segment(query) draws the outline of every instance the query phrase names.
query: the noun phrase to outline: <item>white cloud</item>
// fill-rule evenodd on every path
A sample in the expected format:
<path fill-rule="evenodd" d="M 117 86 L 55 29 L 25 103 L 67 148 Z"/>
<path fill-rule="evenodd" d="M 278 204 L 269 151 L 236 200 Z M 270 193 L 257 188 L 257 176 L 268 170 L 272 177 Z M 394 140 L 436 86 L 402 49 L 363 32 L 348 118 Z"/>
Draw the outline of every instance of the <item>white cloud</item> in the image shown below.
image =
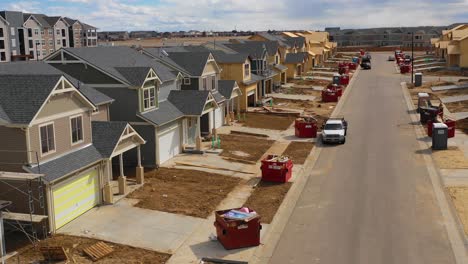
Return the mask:
<path fill-rule="evenodd" d="M 20 11 L 28 13 L 32 13 L 36 12 L 40 10 L 40 3 L 36 1 L 18 1 L 16 2 L 10 3 L 8 6 L 8 10 Z"/>

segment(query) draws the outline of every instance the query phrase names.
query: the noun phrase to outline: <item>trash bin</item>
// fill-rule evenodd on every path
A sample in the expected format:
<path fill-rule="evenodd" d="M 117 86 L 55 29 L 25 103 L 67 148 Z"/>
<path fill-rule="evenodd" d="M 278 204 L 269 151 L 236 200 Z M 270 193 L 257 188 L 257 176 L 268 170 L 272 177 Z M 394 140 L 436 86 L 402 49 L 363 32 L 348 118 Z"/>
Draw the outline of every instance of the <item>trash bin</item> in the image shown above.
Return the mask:
<path fill-rule="evenodd" d="M 430 102 L 430 97 L 428 93 L 418 93 L 418 104 L 417 113 L 420 113 L 420 108 L 423 107 L 428 107 Z"/>
<path fill-rule="evenodd" d="M 357 68 L 357 64 L 353 62 L 349 62 L 348 64 L 347 62 L 347 66 L 348 66 L 350 70 L 356 70 Z"/>
<path fill-rule="evenodd" d="M 234 209 L 215 211 L 215 220 L 214 225 L 216 228 L 217 238 L 224 248 L 228 250 L 249 247 L 258 246 L 260 243 L 260 232 L 262 228 L 260 221 L 260 216 L 252 210 L 248 208 L 236 208 Z"/>
<path fill-rule="evenodd" d="M 317 136 L 317 121 L 314 119 L 310 117 L 300 117 L 302 118 L 297 118 L 295 121 L 295 136 L 301 138 L 316 138 Z"/>
<path fill-rule="evenodd" d="M 432 137 L 432 149 L 435 150 L 443 150 L 447 149 L 448 143 L 448 127 L 446 124 L 442 123 L 435 123 L 433 124 Z"/>
<path fill-rule="evenodd" d="M 426 123 L 430 120 L 434 122 L 436 121 L 437 116 L 439 112 L 439 110 L 438 108 L 430 107 L 421 107 L 420 110 L 420 122 L 423 124 L 428 124 Z"/>
<path fill-rule="evenodd" d="M 340 75 L 345 74 L 349 74 L 349 67 L 347 66 L 342 66 L 344 67 L 339 67 L 339 73 Z"/>
<path fill-rule="evenodd" d="M 353 57 L 352 60 L 353 63 L 355 64 L 359 64 L 359 58 L 357 57 Z"/>
<path fill-rule="evenodd" d="M 340 83 L 341 76 L 338 74 L 334 74 L 333 77 L 333 84 L 339 85 Z"/>
<path fill-rule="evenodd" d="M 419 87 L 422 86 L 422 73 L 416 73 L 415 76 L 415 87 Z"/>
<path fill-rule="evenodd" d="M 293 162 L 290 158 L 283 156 L 273 155 L 269 155 L 261 161 L 262 181 L 283 183 L 288 182 L 292 175 Z"/>
<path fill-rule="evenodd" d="M 448 119 L 444 122 L 447 125 L 448 129 L 448 138 L 451 138 L 455 137 L 456 123 L 456 121 Z"/>
<path fill-rule="evenodd" d="M 321 93 L 322 98 L 322 102 L 338 102 L 340 96 L 339 96 L 337 91 L 328 89 L 323 89 Z"/>
<path fill-rule="evenodd" d="M 349 76 L 348 74 L 345 74 L 341 75 L 339 84 L 342 85 L 347 86 L 349 83 Z"/>
<path fill-rule="evenodd" d="M 405 64 L 404 64 L 400 66 L 400 72 L 401 74 L 410 73 L 411 71 L 411 65 Z"/>

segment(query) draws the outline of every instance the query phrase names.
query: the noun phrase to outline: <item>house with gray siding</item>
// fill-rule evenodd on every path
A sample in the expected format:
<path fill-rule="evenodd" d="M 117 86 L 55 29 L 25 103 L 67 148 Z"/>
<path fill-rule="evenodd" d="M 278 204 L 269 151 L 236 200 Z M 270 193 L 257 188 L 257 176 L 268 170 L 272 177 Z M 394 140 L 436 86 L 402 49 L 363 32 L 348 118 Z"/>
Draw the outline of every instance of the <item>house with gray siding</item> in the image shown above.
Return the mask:
<path fill-rule="evenodd" d="M 6 197 L 15 204 L 10 209 L 13 214 L 29 213 L 27 196 L 10 190 L 11 186 L 27 184 L 27 176 L 21 181 L 24 173 L 40 175 L 43 181 L 38 182 L 45 198 L 45 215 L 37 216 L 46 220 L 52 233 L 93 207 L 105 203 L 113 203 L 113 186 L 119 184 L 119 194 L 124 194 L 126 182 L 123 167 L 123 155 L 131 150 L 140 152 L 140 146 L 146 142 L 127 122 L 110 122 L 106 114 L 100 115 L 100 109 L 105 110 L 114 100 L 43 62 L 15 62 L 17 63 L 0 64 L 0 136 L 3 140 L 0 152 L 0 171 L 19 172 L 15 181 L 0 184 L 0 200 Z M 136 169 L 137 181 L 143 183 L 143 168 L 139 158 Z M 119 170 L 113 170 L 111 161 L 116 158 L 119 160 Z"/>
<path fill-rule="evenodd" d="M 46 62 L 83 83 L 114 99 L 110 109 L 110 120 L 129 122 L 135 129 L 147 142 L 142 148 L 141 159 L 144 166 L 151 167 L 158 166 L 181 152 L 187 147 L 201 148 L 201 129 L 199 125 L 198 118 L 215 110 L 218 106 L 211 92 L 200 101 L 198 96 L 181 89 L 181 85 L 183 78 L 180 72 L 152 59 L 138 51 L 129 47 L 90 47 L 88 48 L 69 48 L 60 50 L 45 59 Z M 123 157 L 126 164 L 133 165 L 136 161 L 136 152 L 131 152 Z M 196 111 L 181 109 L 179 103 L 181 97 L 185 105 L 196 105 Z M 200 94 L 205 94 L 201 91 L 196 91 Z"/>
<path fill-rule="evenodd" d="M 10 48 L 10 43 L 8 35 L 9 25 L 8 21 L 7 21 L 2 17 L 0 15 L 0 62 L 7 62 L 10 60 L 10 56 L 7 56 L 11 53 Z"/>

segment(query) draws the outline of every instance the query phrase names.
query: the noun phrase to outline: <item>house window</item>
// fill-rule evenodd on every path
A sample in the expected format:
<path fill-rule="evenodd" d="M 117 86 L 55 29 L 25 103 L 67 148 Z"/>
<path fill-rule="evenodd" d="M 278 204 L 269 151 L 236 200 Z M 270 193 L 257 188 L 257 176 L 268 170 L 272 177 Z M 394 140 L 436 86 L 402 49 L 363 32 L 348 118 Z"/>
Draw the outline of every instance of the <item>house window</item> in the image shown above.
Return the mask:
<path fill-rule="evenodd" d="M 44 31 L 45 30 L 41 29 L 41 35 L 44 35 Z"/>
<path fill-rule="evenodd" d="M 0 49 L 4 49 L 5 48 L 5 44 L 4 40 L 0 40 Z"/>
<path fill-rule="evenodd" d="M 144 107 L 143 105 L 144 110 L 146 110 L 155 107 L 155 88 L 153 87 L 149 88 L 147 88 L 143 89 L 143 99 Z"/>
<path fill-rule="evenodd" d="M 96 107 L 92 112 L 93 115 L 98 114 L 100 112 L 99 107 Z"/>
<path fill-rule="evenodd" d="M 49 35 L 53 35 L 53 30 L 51 29 L 49 29 L 48 32 Z"/>
<path fill-rule="evenodd" d="M 2 28 L 0 28 L 0 37 L 4 37 L 4 29 Z"/>
<path fill-rule="evenodd" d="M 216 89 L 216 76 L 212 76 L 212 84 L 211 89 L 214 90 Z"/>
<path fill-rule="evenodd" d="M 49 40 L 49 46 L 53 46 L 53 40 Z"/>
<path fill-rule="evenodd" d="M 71 123 L 71 132 L 72 144 L 76 144 L 82 142 L 83 140 L 83 128 L 82 117 L 81 115 L 79 116 L 73 117 L 70 119 Z"/>
<path fill-rule="evenodd" d="M 29 42 L 29 45 L 30 49 L 33 49 L 34 43 L 33 45 L 33 40 L 30 39 L 28 42 Z"/>
<path fill-rule="evenodd" d="M 51 55 L 54 51 L 54 49 L 50 49 L 49 52 Z"/>
<path fill-rule="evenodd" d="M 60 45 L 61 43 L 60 39 L 59 41 L 58 39 L 56 42 L 57 45 Z"/>
<path fill-rule="evenodd" d="M 36 46 L 40 45 L 40 41 L 38 40 L 35 41 Z"/>
<path fill-rule="evenodd" d="M 41 153 L 43 154 L 53 153 L 55 150 L 54 126 L 53 123 L 51 123 L 39 127 L 40 131 L 41 149 Z"/>
<path fill-rule="evenodd" d="M 15 28 L 13 27 L 9 28 L 11 29 L 11 36 L 15 36 Z"/>
<path fill-rule="evenodd" d="M 42 56 L 46 56 L 47 55 L 47 51 L 46 50 L 42 50 Z"/>
<path fill-rule="evenodd" d="M 206 77 L 203 77 L 202 80 L 202 84 L 203 90 L 207 90 L 207 81 Z"/>
<path fill-rule="evenodd" d="M 41 40 L 41 43 L 44 47 L 46 45 L 46 41 L 45 40 Z"/>
<path fill-rule="evenodd" d="M 4 52 L 0 52 L 0 61 L 6 61 L 6 53 Z"/>
<path fill-rule="evenodd" d="M 39 35 L 39 29 L 34 29 L 34 35 Z"/>
<path fill-rule="evenodd" d="M 245 65 L 244 63 L 244 77 L 248 77 L 250 74 L 250 66 L 247 62 Z"/>
<path fill-rule="evenodd" d="M 56 31 L 56 35 L 60 35 L 61 33 L 60 29 L 57 29 Z"/>
<path fill-rule="evenodd" d="M 11 41 L 12 45 L 11 44 L 12 48 L 14 48 L 16 47 L 16 39 L 12 39 Z"/>

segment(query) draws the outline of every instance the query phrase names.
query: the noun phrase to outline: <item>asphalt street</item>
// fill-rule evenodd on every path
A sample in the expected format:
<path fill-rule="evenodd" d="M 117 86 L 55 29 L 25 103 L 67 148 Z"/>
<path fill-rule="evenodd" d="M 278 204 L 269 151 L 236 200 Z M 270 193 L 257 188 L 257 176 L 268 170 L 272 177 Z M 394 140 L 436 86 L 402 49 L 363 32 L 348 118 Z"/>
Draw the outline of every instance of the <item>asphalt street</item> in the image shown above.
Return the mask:
<path fill-rule="evenodd" d="M 435 198 L 434 192 L 408 112 L 400 85 L 401 79 L 400 75 L 395 73 L 394 62 L 386 62 L 387 54 L 373 54 L 372 62 L 373 70 L 361 71 L 340 113 L 350 122 L 346 145 L 325 146 L 321 153 L 299 200 L 270 261 L 273 264 L 296 263 L 346 264 L 402 264 L 455 263 L 454 257 L 440 211 Z"/>

